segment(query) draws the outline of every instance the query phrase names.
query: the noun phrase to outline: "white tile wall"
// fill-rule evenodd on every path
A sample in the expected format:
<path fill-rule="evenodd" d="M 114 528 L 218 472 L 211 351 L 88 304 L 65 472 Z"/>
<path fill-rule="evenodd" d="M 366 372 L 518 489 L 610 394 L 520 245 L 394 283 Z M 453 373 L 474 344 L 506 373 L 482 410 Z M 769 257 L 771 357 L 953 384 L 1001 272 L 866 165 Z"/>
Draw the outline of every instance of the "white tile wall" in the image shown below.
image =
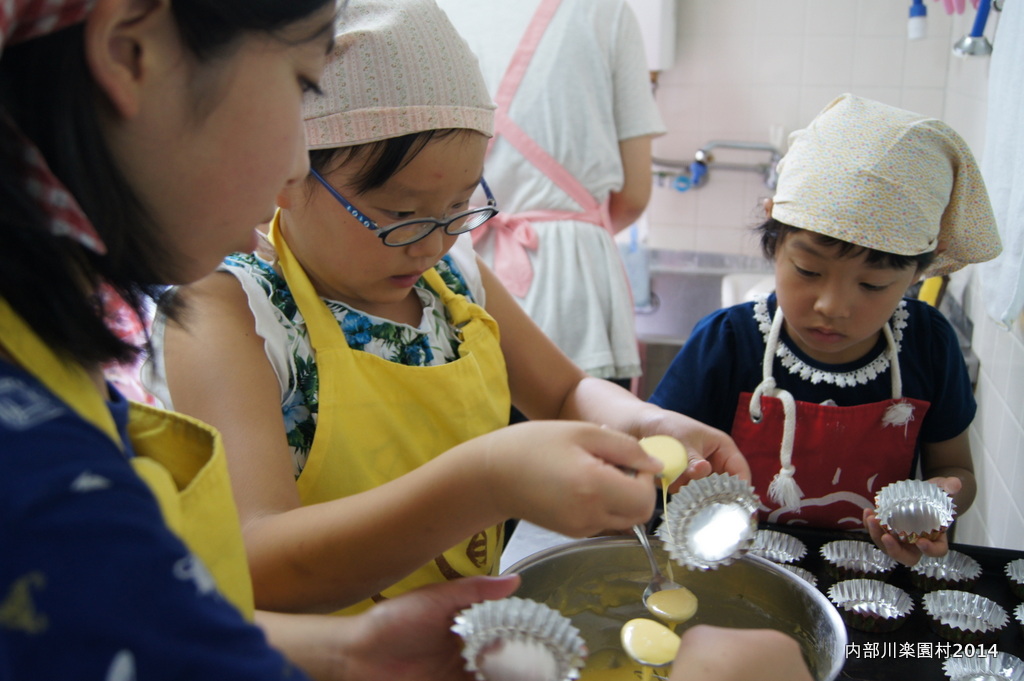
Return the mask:
<path fill-rule="evenodd" d="M 970 2 L 964 15 L 945 15 L 942 3 L 928 2 L 928 37 L 921 41 L 906 41 L 906 20 L 910 2 L 883 0 L 680 0 L 677 8 L 678 38 L 676 65 L 660 74 L 657 98 L 670 132 L 654 142 L 655 157 L 689 163 L 697 149 L 715 139 L 774 143 L 805 124 L 836 95 L 849 91 L 947 120 L 980 153 L 984 143 L 989 59 L 952 57 L 952 43 L 970 30 L 974 18 Z M 987 317 L 973 278 L 968 273 L 963 305 L 974 323 L 973 348 L 981 363 L 977 392 L 980 412 L 970 432 L 979 483 L 978 502 L 961 517 L 957 541 L 1024 549 L 1024 337 L 1020 319 L 1011 332 L 999 327 Z M 757 243 L 747 235 L 760 218 L 759 202 L 772 193 L 755 173 L 714 169 L 706 186 L 684 192 L 673 191 L 670 180 L 655 188 L 649 213 L 651 247 L 758 255 Z M 766 163 L 766 152 L 720 152 L 720 161 Z M 994 36 L 999 13 L 991 13 L 987 35 Z M 1024 40 L 1024 36 L 998 35 L 998 39 Z"/>
<path fill-rule="evenodd" d="M 1004 329 L 985 315 L 980 293 L 972 282 L 973 291 L 968 293 L 974 326 L 973 347 L 981 359 L 979 382 L 976 393 L 980 412 L 972 427 L 971 442 L 979 479 L 979 503 L 962 517 L 959 540 L 975 543 L 1024 549 L 1024 455 L 1024 338 L 1021 331 L 1024 316 L 1010 330 Z"/>
<path fill-rule="evenodd" d="M 654 150 L 657 157 L 689 163 L 697 149 L 713 139 L 784 143 L 788 133 L 803 126 L 834 97 L 848 90 L 930 115 L 945 116 L 953 35 L 969 17 L 947 17 L 939 4 L 930 4 L 928 40 L 910 42 L 905 38 L 908 3 L 879 0 L 686 0 L 677 7 L 678 35 L 676 66 L 661 73 L 657 95 L 670 132 L 655 142 Z M 693 238 L 694 231 L 722 235 L 753 225 L 752 210 L 771 191 L 742 171 L 718 170 L 706 187 L 679 195 L 668 185 L 655 190 L 651 212 L 651 246 L 669 248 L 692 247 L 696 240 L 706 244 L 723 243 L 729 252 L 757 255 L 750 239 Z M 764 163 L 767 159 L 765 152 L 730 153 L 729 162 Z M 960 68 L 975 72 L 979 65 L 965 64 Z"/>

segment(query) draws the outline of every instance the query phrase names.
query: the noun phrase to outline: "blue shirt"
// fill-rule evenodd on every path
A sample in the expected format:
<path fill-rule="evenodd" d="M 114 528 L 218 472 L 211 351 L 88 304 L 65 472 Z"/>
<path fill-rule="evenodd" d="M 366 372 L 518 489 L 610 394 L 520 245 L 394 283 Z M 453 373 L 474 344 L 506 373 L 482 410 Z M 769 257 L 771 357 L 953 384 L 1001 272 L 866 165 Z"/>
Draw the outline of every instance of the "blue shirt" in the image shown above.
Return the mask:
<path fill-rule="evenodd" d="M 0 360 L 0 681 L 60 681 L 255 680 L 306 679 L 280 653 L 269 647 L 260 629 L 249 623 L 204 579 L 205 569 L 165 524 L 155 498 L 133 470 L 127 457 L 106 435 L 85 421 L 22 369 Z M 127 423 L 128 402 L 116 392 L 109 408 L 123 436 Z"/>

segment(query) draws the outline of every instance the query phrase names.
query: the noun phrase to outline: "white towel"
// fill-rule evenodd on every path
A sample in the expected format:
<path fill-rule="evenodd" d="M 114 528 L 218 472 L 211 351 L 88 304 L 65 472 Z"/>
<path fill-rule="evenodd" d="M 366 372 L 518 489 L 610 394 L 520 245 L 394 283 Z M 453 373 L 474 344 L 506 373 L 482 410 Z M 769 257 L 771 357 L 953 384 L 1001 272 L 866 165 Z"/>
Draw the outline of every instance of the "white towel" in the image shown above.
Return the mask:
<path fill-rule="evenodd" d="M 997 322 L 1009 326 L 1024 309 L 1024 134 L 1021 127 L 1024 122 L 1024 31 L 1024 2 L 1007 2 L 999 20 L 998 38 L 994 43 L 990 66 L 986 141 L 982 161 L 982 169 L 1003 245 L 1003 253 L 993 261 L 979 265 L 979 274 L 988 312 Z"/>

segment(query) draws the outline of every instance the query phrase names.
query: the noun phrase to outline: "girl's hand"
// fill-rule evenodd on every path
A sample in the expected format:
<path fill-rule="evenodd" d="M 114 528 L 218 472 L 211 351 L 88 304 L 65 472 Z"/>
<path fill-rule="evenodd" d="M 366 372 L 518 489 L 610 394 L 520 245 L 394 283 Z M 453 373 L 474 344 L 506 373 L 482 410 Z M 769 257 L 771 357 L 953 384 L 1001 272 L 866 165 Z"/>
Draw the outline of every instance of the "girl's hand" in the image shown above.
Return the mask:
<path fill-rule="evenodd" d="M 342 662 L 344 670 L 338 678 L 370 681 L 400 679 L 411 681 L 468 680 L 474 676 L 465 671 L 459 638 L 450 630 L 455 614 L 478 601 L 508 597 L 519 585 L 519 576 L 506 576 L 501 578 L 470 577 L 424 587 L 381 602 L 362 615 L 358 615 L 360 635 L 348 650 L 348 657 Z"/>
<path fill-rule="evenodd" d="M 927 480 L 930 483 L 938 486 L 952 496 L 954 496 L 962 489 L 963 483 L 959 477 L 951 476 L 947 477 L 934 477 Z"/>
<path fill-rule="evenodd" d="M 685 445 L 689 459 L 688 467 L 668 490 L 673 493 L 690 481 L 706 477 L 712 473 L 721 473 L 734 475 L 750 482 L 751 474 L 750 468 L 745 458 L 729 435 L 687 416 L 667 410 L 660 410 L 664 412 L 644 430 L 643 437 L 659 434 L 670 435 L 681 441 Z"/>
<path fill-rule="evenodd" d="M 520 583 L 519 576 L 497 577 L 470 577 L 424 587 L 381 602 L 366 612 L 355 616 L 319 615 L 256 611 L 256 619 L 271 643 L 315 681 L 389 681 L 393 679 L 406 679 L 410 681 L 470 681 L 474 676 L 464 671 L 460 639 L 450 630 L 455 614 L 478 601 L 504 598 L 512 594 Z"/>
<path fill-rule="evenodd" d="M 643 451 L 636 439 L 624 433 L 583 422 L 563 421 L 533 421 L 504 428 L 484 436 L 488 442 L 484 475 L 489 482 L 488 492 L 504 516 L 526 520 L 550 530 L 575 537 L 586 537 L 606 529 L 625 529 L 648 521 L 653 513 L 655 500 L 653 475 L 661 470 L 661 464 Z"/>
<path fill-rule="evenodd" d="M 883 528 L 873 509 L 864 509 L 863 516 L 863 521 L 875 545 L 891 557 L 902 564 L 909 567 L 915 566 L 922 556 L 939 557 L 946 555 L 949 549 L 948 540 L 946 532 L 942 532 L 936 541 L 923 538 L 912 544 L 900 541 L 896 536 Z M 942 488 L 950 494 L 955 495 L 963 485 L 958 477 L 935 477 L 927 481 Z"/>

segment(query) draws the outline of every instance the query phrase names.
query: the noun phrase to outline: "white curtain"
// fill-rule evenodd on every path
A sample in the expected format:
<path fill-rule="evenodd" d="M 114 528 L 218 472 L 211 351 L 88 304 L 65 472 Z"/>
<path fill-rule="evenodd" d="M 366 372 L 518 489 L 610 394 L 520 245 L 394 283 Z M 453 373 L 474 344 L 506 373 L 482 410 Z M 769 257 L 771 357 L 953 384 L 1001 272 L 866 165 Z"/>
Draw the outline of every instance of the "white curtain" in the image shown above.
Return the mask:
<path fill-rule="evenodd" d="M 979 275 L 990 316 L 1001 324 L 1010 325 L 1024 309 L 1024 132 L 1021 127 L 1024 123 L 1024 0 L 1007 0 L 1000 16 L 997 35 L 994 41 L 989 77 L 988 109 L 985 146 L 983 154 L 982 169 L 1003 243 L 1003 252 L 997 259 L 979 266 Z"/>

